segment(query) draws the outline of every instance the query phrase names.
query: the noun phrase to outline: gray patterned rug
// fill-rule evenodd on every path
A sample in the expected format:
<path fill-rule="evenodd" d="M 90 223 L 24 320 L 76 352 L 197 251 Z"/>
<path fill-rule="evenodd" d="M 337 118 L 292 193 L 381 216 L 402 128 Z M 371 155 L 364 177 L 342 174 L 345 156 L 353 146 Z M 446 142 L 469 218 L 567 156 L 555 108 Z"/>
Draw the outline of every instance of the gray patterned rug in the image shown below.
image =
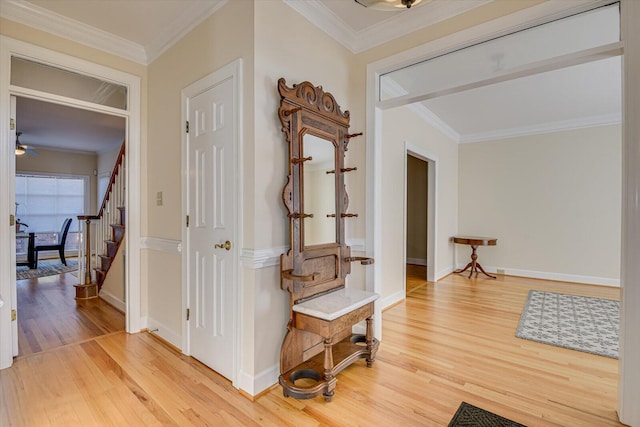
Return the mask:
<path fill-rule="evenodd" d="M 30 269 L 26 266 L 20 266 L 16 267 L 16 279 L 19 280 L 54 275 L 74 271 L 78 269 L 78 263 L 76 259 L 66 259 L 67 266 L 63 265 L 59 259 L 54 259 L 50 260 L 38 260 L 38 269 Z"/>
<path fill-rule="evenodd" d="M 462 402 L 454 416 L 448 425 L 448 427 L 527 427 L 521 424 L 472 405 L 465 402 Z"/>
<path fill-rule="evenodd" d="M 524 308 L 517 331 L 516 337 L 585 352 L 618 359 L 619 341 L 619 301 L 599 298 L 531 290 Z"/>

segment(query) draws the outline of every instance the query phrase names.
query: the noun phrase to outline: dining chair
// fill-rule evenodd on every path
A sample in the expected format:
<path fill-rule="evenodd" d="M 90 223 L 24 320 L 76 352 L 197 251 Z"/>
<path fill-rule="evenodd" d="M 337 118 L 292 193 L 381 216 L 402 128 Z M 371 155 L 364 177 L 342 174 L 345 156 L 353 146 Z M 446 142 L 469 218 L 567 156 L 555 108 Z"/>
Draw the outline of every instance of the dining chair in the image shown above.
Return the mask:
<path fill-rule="evenodd" d="M 68 231 L 72 222 L 72 218 L 67 218 L 63 223 L 60 233 L 58 235 L 58 243 L 49 245 L 38 245 L 34 247 L 35 255 L 35 268 L 37 268 L 39 251 L 58 250 L 60 259 L 62 264 L 66 265 L 65 252 L 65 245 L 67 237 Z"/>

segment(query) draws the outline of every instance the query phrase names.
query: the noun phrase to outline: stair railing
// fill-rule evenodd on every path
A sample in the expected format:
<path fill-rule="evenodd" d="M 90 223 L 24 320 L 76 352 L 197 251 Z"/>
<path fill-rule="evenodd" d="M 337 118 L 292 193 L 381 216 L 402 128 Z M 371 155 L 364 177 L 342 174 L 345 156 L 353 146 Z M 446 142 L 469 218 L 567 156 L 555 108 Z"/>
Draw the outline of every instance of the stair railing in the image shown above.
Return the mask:
<path fill-rule="evenodd" d="M 103 254 L 105 246 L 104 241 L 111 238 L 111 229 L 109 225 L 119 223 L 119 212 L 117 208 L 125 205 L 126 191 L 125 146 L 124 141 L 117 158 L 99 211 L 97 215 L 88 215 L 78 216 L 80 228 L 80 241 L 78 247 L 78 253 L 79 277 L 81 285 L 92 283 L 95 278 L 90 273 L 98 267 L 98 255 Z"/>

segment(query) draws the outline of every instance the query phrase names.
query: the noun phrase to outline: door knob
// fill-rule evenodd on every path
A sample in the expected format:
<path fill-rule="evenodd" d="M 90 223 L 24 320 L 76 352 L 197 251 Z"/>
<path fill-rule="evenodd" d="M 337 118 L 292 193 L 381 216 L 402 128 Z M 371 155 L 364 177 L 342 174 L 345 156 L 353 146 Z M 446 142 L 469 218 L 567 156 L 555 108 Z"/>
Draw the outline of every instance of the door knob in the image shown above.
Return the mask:
<path fill-rule="evenodd" d="M 230 241 L 228 240 L 223 244 L 216 244 L 215 243 L 214 248 L 226 249 L 224 250 L 230 251 L 232 247 L 232 245 Z"/>

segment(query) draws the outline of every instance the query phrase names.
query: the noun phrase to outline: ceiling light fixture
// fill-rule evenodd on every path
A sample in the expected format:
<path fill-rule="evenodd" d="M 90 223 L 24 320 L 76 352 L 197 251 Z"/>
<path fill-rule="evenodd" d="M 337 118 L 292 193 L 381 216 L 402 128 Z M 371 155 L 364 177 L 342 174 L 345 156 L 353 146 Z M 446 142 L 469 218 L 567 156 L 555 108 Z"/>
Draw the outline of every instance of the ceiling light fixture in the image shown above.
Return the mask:
<path fill-rule="evenodd" d="M 15 155 L 19 155 L 18 156 L 22 155 L 26 153 L 26 147 L 21 144 L 19 140 L 19 138 L 22 133 L 23 132 L 16 132 L 16 139 L 15 144 L 16 142 L 15 149 Z"/>
<path fill-rule="evenodd" d="M 422 2 L 424 0 L 353 0 L 357 3 L 367 8 L 376 10 L 387 11 L 397 11 L 400 9 L 408 9 Z"/>

